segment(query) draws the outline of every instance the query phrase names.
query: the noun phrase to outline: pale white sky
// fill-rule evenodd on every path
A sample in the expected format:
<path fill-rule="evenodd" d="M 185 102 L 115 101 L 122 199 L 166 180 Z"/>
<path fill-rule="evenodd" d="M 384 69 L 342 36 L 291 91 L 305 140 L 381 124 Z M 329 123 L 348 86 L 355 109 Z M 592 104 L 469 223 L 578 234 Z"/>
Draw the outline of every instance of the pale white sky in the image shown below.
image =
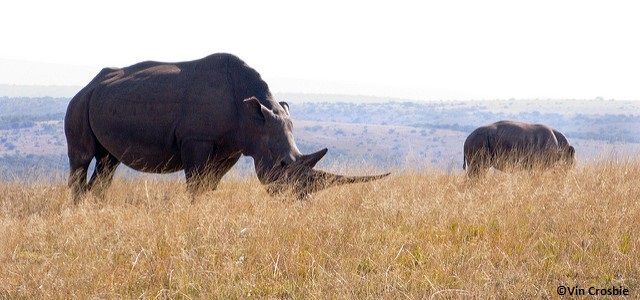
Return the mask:
<path fill-rule="evenodd" d="M 640 5 L 632 1 L 418 1 L 414 2 L 392 1 L 315 1 L 309 4 L 302 1 L 169 1 L 43 1 L 19 0 L 0 4 L 0 59 L 85 66 L 90 68 L 61 66 L 57 71 L 37 71 L 43 74 L 30 76 L 30 66 L 20 70 L 19 62 L 6 63 L 0 71 L 0 83 L 66 84 L 83 86 L 102 66 L 124 66 L 143 60 L 178 61 L 195 59 L 217 52 L 233 52 L 259 71 L 275 92 L 342 93 L 432 99 L 551 98 L 591 98 L 640 99 Z"/>

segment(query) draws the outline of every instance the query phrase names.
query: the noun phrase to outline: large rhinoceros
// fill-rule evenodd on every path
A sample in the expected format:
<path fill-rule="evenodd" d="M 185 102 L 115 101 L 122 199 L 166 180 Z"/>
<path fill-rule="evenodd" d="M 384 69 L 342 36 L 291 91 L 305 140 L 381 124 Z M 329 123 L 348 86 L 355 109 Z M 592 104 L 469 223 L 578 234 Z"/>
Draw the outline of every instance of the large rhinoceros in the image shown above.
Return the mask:
<path fill-rule="evenodd" d="M 514 121 L 500 121 L 495 123 L 480 127 L 473 131 L 467 138 L 464 144 L 464 157 L 463 168 L 467 169 L 467 174 L 471 177 L 481 176 L 491 167 L 502 171 L 516 169 L 546 169 L 560 163 L 567 167 L 573 166 L 575 159 L 575 147 L 570 146 L 565 136 L 555 129 L 539 124 L 532 124 Z"/>
<path fill-rule="evenodd" d="M 116 167 L 121 162 L 135 170 L 158 173 L 166 173 L 184 170 L 188 188 L 194 195 L 206 189 L 215 189 L 224 174 L 237 162 L 241 155 L 252 156 L 259 179 L 272 195 L 289 188 L 300 198 L 320 189 L 340 184 L 371 181 L 388 175 L 353 177 L 336 175 L 312 169 L 327 152 L 326 148 L 310 155 L 301 155 L 294 141 L 288 103 L 275 101 L 267 85 L 258 73 L 233 54 L 218 53 L 198 60 L 176 63 L 144 62 L 123 68 L 105 68 L 70 101 L 65 118 L 65 128 L 70 166 L 69 184 L 75 202 L 89 189 L 101 191 L 110 184 Z M 95 157 L 96 168 L 88 183 L 86 178 L 89 164 Z"/>

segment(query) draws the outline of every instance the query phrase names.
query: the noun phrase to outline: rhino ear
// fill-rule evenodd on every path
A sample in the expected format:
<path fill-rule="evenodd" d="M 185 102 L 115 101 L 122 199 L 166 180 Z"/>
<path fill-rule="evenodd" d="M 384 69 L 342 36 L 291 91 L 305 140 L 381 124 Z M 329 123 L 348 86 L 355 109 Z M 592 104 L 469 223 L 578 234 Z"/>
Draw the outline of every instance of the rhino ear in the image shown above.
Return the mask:
<path fill-rule="evenodd" d="M 283 107 L 283 109 L 286 111 L 287 115 L 290 115 L 289 106 L 287 102 L 282 101 L 278 103 Z"/>
<path fill-rule="evenodd" d="M 267 116 L 268 110 L 264 105 L 262 105 L 256 97 L 251 97 L 243 100 L 244 111 L 248 117 L 260 120 L 264 122 Z"/>

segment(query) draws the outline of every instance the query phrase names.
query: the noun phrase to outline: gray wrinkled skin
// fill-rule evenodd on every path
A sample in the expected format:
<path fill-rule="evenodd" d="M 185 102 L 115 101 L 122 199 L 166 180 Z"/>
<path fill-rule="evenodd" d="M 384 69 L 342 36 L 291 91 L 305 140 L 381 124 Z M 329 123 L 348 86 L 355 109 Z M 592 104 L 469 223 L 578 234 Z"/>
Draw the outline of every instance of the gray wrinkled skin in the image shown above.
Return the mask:
<path fill-rule="evenodd" d="M 254 158 L 256 173 L 271 195 L 290 189 L 301 198 L 319 189 L 340 184 L 374 180 L 385 176 L 346 177 L 313 170 L 314 165 L 326 154 L 326 148 L 310 155 L 302 155 L 296 146 L 292 133 L 292 124 L 287 103 L 275 101 L 267 86 L 258 73 L 237 57 L 229 54 L 214 54 L 198 60 L 176 63 L 144 62 L 123 68 L 105 68 L 70 101 L 65 118 L 65 134 L 67 139 L 70 168 L 69 182 L 75 203 L 89 189 L 100 193 L 110 185 L 116 167 L 121 163 L 142 172 L 166 173 L 184 170 L 189 190 L 195 194 L 207 189 L 215 189 L 224 174 L 244 155 Z M 88 166 L 93 158 L 97 160 L 96 169 L 87 184 L 86 179 Z"/>
<path fill-rule="evenodd" d="M 500 121 L 495 123 L 480 127 L 475 130 L 469 135 L 464 144 L 464 159 L 463 168 L 467 169 L 468 177 L 476 177 L 481 176 L 491 167 L 504 171 L 523 169 L 547 169 L 557 165 L 561 165 L 566 168 L 572 167 L 575 162 L 575 147 L 570 146 L 565 136 L 555 129 L 539 124 L 531 124 L 513 121 Z"/>

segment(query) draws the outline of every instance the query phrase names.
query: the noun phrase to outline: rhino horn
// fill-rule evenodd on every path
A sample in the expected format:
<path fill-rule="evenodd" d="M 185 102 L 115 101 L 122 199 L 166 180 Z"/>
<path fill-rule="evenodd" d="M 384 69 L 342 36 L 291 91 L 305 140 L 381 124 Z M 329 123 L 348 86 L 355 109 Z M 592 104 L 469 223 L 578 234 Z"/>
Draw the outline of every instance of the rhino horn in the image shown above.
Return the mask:
<path fill-rule="evenodd" d="M 297 193 L 299 198 L 305 198 L 308 194 L 316 192 L 326 188 L 347 184 L 367 182 L 383 178 L 391 174 L 390 173 L 380 174 L 382 175 L 364 176 L 347 176 L 334 174 L 327 172 L 312 169 L 310 171 L 306 188 Z"/>
<path fill-rule="evenodd" d="M 328 150 L 329 149 L 325 148 L 321 150 L 314 153 L 309 154 L 300 156 L 297 160 L 299 166 L 305 166 L 303 167 L 313 168 L 318 162 L 318 161 L 324 157 Z"/>

